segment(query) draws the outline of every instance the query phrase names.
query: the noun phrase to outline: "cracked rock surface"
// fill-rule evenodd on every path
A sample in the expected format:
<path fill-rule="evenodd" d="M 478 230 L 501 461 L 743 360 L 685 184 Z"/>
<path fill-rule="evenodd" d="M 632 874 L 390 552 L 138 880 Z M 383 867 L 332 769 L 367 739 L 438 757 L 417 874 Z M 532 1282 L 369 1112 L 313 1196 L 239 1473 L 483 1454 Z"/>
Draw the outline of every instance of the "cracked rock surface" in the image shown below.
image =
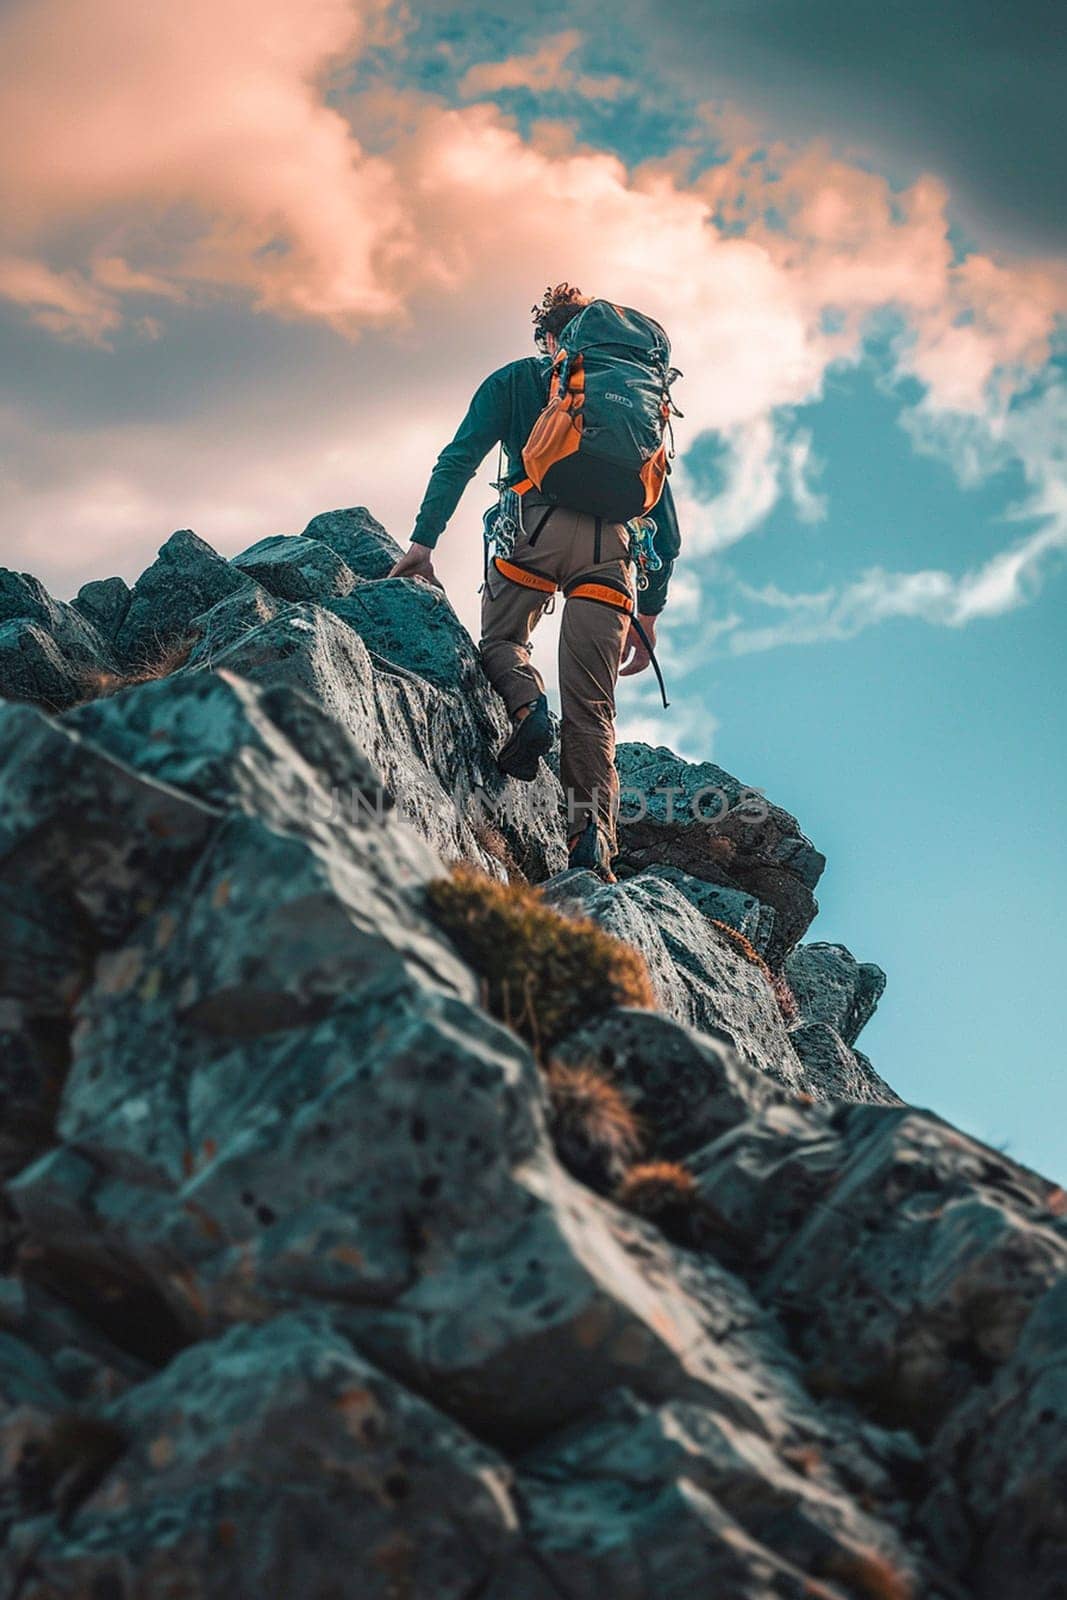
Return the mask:
<path fill-rule="evenodd" d="M 568 871 L 554 775 L 520 787 L 494 767 L 507 721 L 447 600 L 420 581 L 388 579 L 397 546 L 362 506 L 315 517 L 299 537 L 269 536 L 229 562 L 188 531 L 173 536 L 136 584 L 102 577 L 65 606 L 27 576 L 0 572 L 0 1527 L 0 1594 L 21 1600 L 348 1600 L 690 1600 L 703 1593 L 738 1600 L 1061 1600 L 1067 1553 L 1062 1491 L 1067 1461 L 1067 1200 L 1055 1186 L 897 1097 L 855 1045 L 886 979 L 839 944 L 804 942 L 824 859 L 788 814 L 718 768 L 638 744 L 619 748 L 625 805 L 619 884 Z M 542 1055 L 489 1006 L 486 974 L 468 965 L 432 913 L 426 887 L 457 862 L 540 884 L 553 929 L 585 917 L 644 955 L 655 1007 L 601 1005 Z M 566 1113 L 622 1182 L 595 1190 L 566 1162 L 559 1074 L 581 1089 Z"/>

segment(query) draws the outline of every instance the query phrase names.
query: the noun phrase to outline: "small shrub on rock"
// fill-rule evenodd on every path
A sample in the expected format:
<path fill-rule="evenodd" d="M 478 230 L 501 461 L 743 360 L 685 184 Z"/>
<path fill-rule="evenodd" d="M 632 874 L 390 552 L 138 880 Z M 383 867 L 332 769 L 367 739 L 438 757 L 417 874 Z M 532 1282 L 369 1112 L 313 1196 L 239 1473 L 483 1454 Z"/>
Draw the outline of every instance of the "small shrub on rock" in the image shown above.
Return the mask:
<path fill-rule="evenodd" d="M 83 681 L 85 691 L 82 703 L 112 696 L 122 690 L 166 677 L 186 665 L 196 640 L 191 637 L 174 641 L 160 650 L 157 655 L 140 661 L 121 673 L 98 672 L 90 675 Z"/>
<path fill-rule="evenodd" d="M 617 1006 L 654 1007 L 655 999 L 645 962 L 640 953 L 587 919 L 565 917 L 546 905 L 537 891 L 522 883 L 500 883 L 469 866 L 458 866 L 449 877 L 436 880 L 427 886 L 427 907 L 439 926 L 448 934 L 465 960 L 484 979 L 486 1007 L 542 1053 L 593 1016 Z"/>
<path fill-rule="evenodd" d="M 770 985 L 784 1021 L 789 1024 L 797 1020 L 798 1009 L 795 997 L 788 983 L 782 974 L 774 972 L 764 958 L 754 947 L 745 935 L 720 919 L 710 919 L 713 927 L 726 936 L 742 956 L 761 971 Z"/>
<path fill-rule="evenodd" d="M 549 1128 L 558 1157 L 572 1174 L 602 1194 L 609 1194 L 616 1188 L 641 1150 L 642 1136 L 636 1116 L 618 1088 L 593 1064 L 566 1065 L 555 1061 L 548 1066 L 547 1079 L 550 1103 Z"/>
<path fill-rule="evenodd" d="M 658 1226 L 665 1235 L 677 1243 L 688 1246 L 694 1244 L 698 1186 L 692 1174 L 678 1162 L 647 1162 L 632 1167 L 616 1192 L 617 1203 L 634 1214 Z"/>

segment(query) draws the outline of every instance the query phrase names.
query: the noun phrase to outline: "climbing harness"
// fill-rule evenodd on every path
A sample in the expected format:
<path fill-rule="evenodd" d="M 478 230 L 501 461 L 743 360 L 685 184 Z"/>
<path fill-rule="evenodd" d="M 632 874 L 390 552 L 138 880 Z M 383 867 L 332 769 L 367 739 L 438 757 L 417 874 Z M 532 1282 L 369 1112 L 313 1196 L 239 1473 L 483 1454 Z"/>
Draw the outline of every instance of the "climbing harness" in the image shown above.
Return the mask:
<path fill-rule="evenodd" d="M 552 610 L 557 587 L 555 580 L 531 567 L 510 560 L 520 534 L 526 534 L 522 513 L 522 494 L 502 483 L 502 445 L 498 457 L 496 488 L 500 499 L 483 515 L 484 564 L 483 589 L 488 580 L 490 566 L 513 583 L 549 596 L 546 612 Z M 563 588 L 564 598 L 581 598 L 624 611 L 646 650 L 656 677 L 665 710 L 669 705 L 664 678 L 648 634 L 638 618 L 634 599 L 629 589 L 602 580 L 588 581 L 581 575 Z M 654 546 L 655 519 L 643 514 L 625 523 L 629 536 L 629 558 L 635 570 L 635 585 L 639 593 L 648 588 L 649 574 L 662 569 L 662 560 Z M 554 506 L 548 505 L 527 539 L 527 546 L 532 549 Z M 595 559 L 599 559 L 602 518 L 596 517 Z"/>

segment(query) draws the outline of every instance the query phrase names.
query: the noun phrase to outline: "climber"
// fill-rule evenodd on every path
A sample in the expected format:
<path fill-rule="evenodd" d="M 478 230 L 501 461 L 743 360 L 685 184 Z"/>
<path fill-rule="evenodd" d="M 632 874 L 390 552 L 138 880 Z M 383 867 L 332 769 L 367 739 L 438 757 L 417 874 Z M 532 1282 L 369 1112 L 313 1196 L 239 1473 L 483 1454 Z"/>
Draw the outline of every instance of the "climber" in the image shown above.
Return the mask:
<path fill-rule="evenodd" d="M 500 770 L 526 782 L 534 779 L 553 739 L 543 681 L 530 660 L 531 633 L 561 587 L 564 598 L 559 654 L 561 713 L 560 775 L 567 803 L 569 864 L 591 868 L 611 882 L 619 788 L 614 764 L 616 679 L 655 666 L 655 630 L 680 542 L 665 442 L 672 414 L 669 345 L 657 322 L 562 284 L 548 289 L 533 315 L 538 356 L 519 359 L 494 372 L 480 385 L 452 442 L 440 453 L 419 510 L 409 548 L 389 574 L 438 582 L 432 560 L 434 548 L 470 480 L 495 443 L 508 468 L 496 484 L 501 499 L 487 514 L 480 653 L 488 678 L 504 700 L 514 727 L 498 756 Z M 609 449 L 600 456 L 587 447 L 594 436 Z M 586 415 L 601 424 L 585 435 Z"/>

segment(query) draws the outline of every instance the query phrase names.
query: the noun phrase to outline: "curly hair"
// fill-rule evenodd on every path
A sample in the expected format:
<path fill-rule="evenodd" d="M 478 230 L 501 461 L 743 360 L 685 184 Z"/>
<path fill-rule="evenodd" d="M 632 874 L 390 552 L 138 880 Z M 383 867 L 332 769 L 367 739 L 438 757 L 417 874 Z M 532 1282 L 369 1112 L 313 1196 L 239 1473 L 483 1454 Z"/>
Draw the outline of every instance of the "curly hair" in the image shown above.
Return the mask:
<path fill-rule="evenodd" d="M 552 334 L 558 338 L 564 327 L 583 308 L 590 303 L 591 297 L 583 295 L 579 289 L 565 281 L 556 285 L 547 287 L 541 302 L 531 308 L 535 341 L 541 348 L 545 348 L 547 335 Z"/>

